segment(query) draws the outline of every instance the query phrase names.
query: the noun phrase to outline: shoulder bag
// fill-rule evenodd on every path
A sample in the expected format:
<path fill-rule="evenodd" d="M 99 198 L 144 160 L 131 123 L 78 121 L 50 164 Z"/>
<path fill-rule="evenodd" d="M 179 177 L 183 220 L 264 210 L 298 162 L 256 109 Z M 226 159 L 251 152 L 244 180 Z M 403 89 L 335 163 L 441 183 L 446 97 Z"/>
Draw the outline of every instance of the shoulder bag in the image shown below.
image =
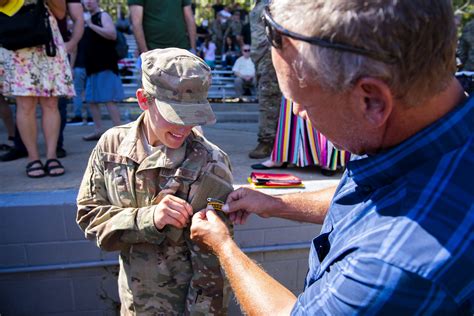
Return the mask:
<path fill-rule="evenodd" d="M 14 15 L 10 17 L 0 12 L 0 45 L 6 49 L 13 50 L 41 45 L 45 45 L 46 52 L 47 56 L 54 57 L 56 54 L 56 47 L 54 43 L 52 32 L 49 20 L 49 14 L 42 0 L 38 0 L 36 4 L 27 5 L 23 7 Z"/>

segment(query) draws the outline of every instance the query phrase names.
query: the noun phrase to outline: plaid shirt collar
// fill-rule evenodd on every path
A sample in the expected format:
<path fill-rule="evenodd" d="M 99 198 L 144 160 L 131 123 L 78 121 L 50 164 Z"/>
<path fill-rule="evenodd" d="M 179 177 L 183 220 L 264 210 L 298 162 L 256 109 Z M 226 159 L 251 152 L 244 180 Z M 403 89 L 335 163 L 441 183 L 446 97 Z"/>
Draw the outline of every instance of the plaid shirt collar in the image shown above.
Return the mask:
<path fill-rule="evenodd" d="M 432 157 L 442 155 L 465 144 L 468 138 L 472 137 L 474 133 L 474 97 L 472 96 L 462 104 L 458 106 L 439 120 L 420 131 L 416 134 L 398 145 L 390 149 L 373 156 L 365 156 L 357 157 L 348 163 L 347 168 L 347 175 L 353 179 L 357 184 L 368 189 L 382 186 L 391 183 L 401 175 L 418 166 Z"/>

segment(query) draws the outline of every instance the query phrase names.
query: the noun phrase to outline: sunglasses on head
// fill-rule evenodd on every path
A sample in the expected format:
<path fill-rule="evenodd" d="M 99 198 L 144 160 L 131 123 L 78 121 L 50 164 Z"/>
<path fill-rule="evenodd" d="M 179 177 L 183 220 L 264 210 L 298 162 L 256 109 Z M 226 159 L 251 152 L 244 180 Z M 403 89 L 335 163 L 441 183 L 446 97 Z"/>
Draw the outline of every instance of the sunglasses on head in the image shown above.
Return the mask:
<path fill-rule="evenodd" d="M 282 49 L 282 36 L 290 37 L 290 38 L 305 42 L 322 47 L 343 51 L 366 56 L 370 58 L 390 64 L 396 63 L 399 59 L 395 56 L 389 54 L 374 52 L 362 48 L 340 43 L 334 42 L 329 39 L 318 37 L 309 37 L 287 30 L 276 22 L 271 15 L 269 7 L 267 5 L 263 11 L 262 19 L 263 19 L 267 39 L 274 48 L 278 49 Z"/>

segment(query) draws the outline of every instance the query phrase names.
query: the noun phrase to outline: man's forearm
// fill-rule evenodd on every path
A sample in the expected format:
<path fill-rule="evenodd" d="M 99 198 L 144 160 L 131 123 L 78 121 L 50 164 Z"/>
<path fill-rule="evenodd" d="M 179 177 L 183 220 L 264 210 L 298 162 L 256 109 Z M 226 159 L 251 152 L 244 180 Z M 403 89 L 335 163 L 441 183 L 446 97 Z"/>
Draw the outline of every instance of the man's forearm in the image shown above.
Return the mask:
<path fill-rule="evenodd" d="M 73 22 L 73 28 L 71 37 L 68 42 L 69 52 L 70 53 L 75 50 L 78 43 L 82 37 L 84 30 L 84 24 L 82 4 L 78 3 L 68 3 L 68 8 L 69 14 Z"/>
<path fill-rule="evenodd" d="M 296 297 L 290 291 L 260 268 L 260 267 L 242 252 L 232 239 L 224 242 L 216 253 L 238 301 L 245 314 L 252 315 L 289 315 L 296 301 Z"/>
<path fill-rule="evenodd" d="M 278 196 L 274 196 L 278 201 L 275 205 L 270 215 L 272 217 L 278 217 L 293 220 L 318 224 L 322 224 L 323 222 L 336 189 L 336 185 L 316 192 L 310 192 L 298 193 Z"/>
<path fill-rule="evenodd" d="M 147 47 L 144 33 L 142 25 L 141 24 L 139 25 L 133 25 L 133 31 L 137 44 L 139 52 L 140 53 L 142 53 L 148 51 L 148 47 Z"/>
<path fill-rule="evenodd" d="M 46 3 L 48 7 L 53 14 L 57 19 L 62 19 L 65 17 L 66 13 L 66 1 L 64 0 L 47 0 Z"/>
<path fill-rule="evenodd" d="M 183 12 L 189 39 L 190 44 L 191 48 L 195 51 L 196 49 L 196 26 L 194 16 L 192 11 L 191 6 L 186 6 L 183 8 Z"/>
<path fill-rule="evenodd" d="M 195 26 L 189 26 L 189 24 L 187 28 L 188 30 L 188 34 L 191 48 L 195 50 L 196 50 L 196 30 Z"/>
<path fill-rule="evenodd" d="M 143 10 L 144 10 L 143 6 L 136 5 L 132 5 L 128 8 L 130 9 L 131 22 L 132 20 L 133 33 L 138 47 L 139 53 L 142 53 L 148 51 L 148 47 L 147 46 L 143 28 Z"/>

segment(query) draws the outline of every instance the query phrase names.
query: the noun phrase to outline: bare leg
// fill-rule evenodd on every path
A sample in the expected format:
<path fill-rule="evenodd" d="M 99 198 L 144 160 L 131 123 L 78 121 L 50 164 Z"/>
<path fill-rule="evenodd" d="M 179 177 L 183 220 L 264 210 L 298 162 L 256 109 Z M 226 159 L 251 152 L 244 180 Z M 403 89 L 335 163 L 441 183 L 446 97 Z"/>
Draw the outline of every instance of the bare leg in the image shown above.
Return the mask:
<path fill-rule="evenodd" d="M 112 121 L 114 126 L 122 125 L 121 124 L 120 112 L 117 105 L 117 104 L 113 102 L 107 102 L 106 105 Z"/>
<path fill-rule="evenodd" d="M 42 124 L 45 140 L 47 152 L 47 159 L 56 159 L 56 153 L 57 141 L 59 133 L 60 123 L 60 117 L 57 104 L 59 99 L 56 97 L 40 97 L 40 102 L 42 110 Z"/>
<path fill-rule="evenodd" d="M 29 97 L 19 96 L 16 97 L 17 105 L 17 117 L 16 115 L 17 126 L 20 133 L 21 138 L 27 150 L 28 154 L 28 160 L 30 161 L 39 160 L 39 155 L 37 143 L 37 135 L 36 112 L 36 105 L 38 101 L 38 97 Z"/>
<path fill-rule="evenodd" d="M 43 134 L 44 134 L 47 152 L 47 159 L 57 159 L 56 153 L 57 143 L 60 129 L 60 124 L 61 120 L 58 108 L 58 97 L 40 97 L 40 102 L 42 110 L 42 120 Z M 64 173 L 64 168 L 56 161 L 47 161 L 48 174 L 52 176 L 56 175 L 60 175 Z M 56 166 L 60 166 L 56 168 L 50 168 Z"/>
<path fill-rule="evenodd" d="M 90 109 L 92 116 L 94 122 L 95 128 L 96 133 L 101 133 L 103 130 L 101 115 L 99 105 L 96 103 L 90 103 Z"/>
<path fill-rule="evenodd" d="M 8 104 L 2 95 L 0 93 L 0 116 L 2 119 L 6 128 L 8 135 L 9 139 L 10 138 L 14 137 L 15 133 L 15 129 L 12 112 Z"/>

